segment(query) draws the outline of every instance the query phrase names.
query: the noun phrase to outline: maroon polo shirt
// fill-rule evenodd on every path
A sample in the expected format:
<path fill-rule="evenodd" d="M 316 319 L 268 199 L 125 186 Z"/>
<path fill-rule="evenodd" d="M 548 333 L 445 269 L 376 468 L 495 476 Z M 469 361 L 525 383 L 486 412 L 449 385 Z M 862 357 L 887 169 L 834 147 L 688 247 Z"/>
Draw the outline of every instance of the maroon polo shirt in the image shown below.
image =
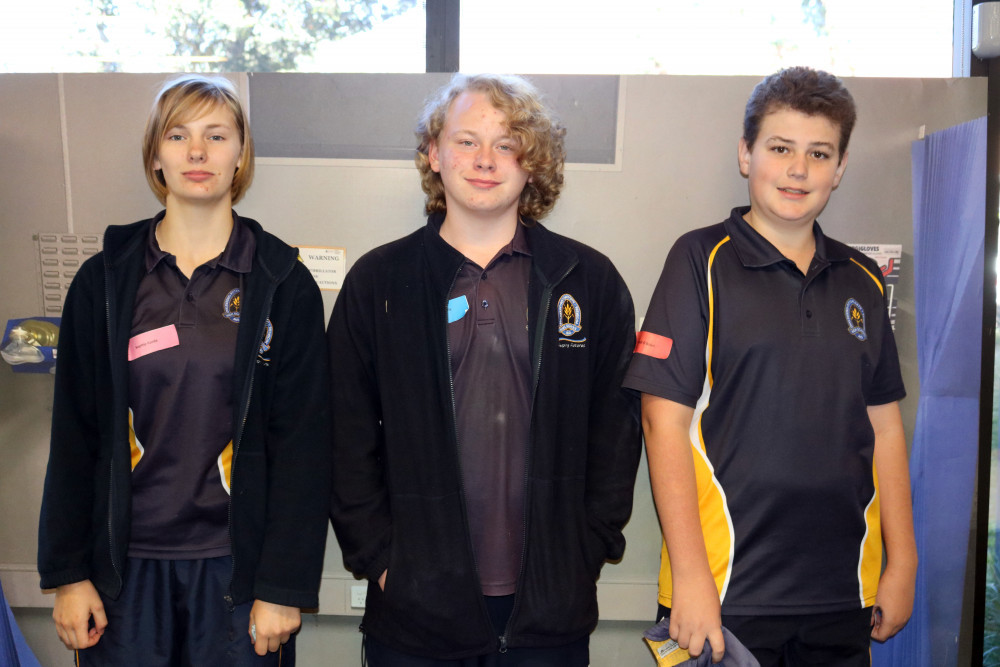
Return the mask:
<path fill-rule="evenodd" d="M 234 226 L 223 253 L 195 269 L 189 279 L 177 268 L 175 256 L 161 250 L 154 235 L 159 218 L 151 225 L 146 248 L 146 272 L 138 287 L 131 328 L 129 396 L 132 432 L 132 523 L 129 556 L 159 559 L 195 559 L 227 555 L 231 551 L 228 529 L 229 477 L 232 446 L 232 389 L 242 276 L 251 270 L 255 241 L 251 231 L 234 216 Z"/>
<path fill-rule="evenodd" d="M 525 467 L 530 428 L 531 368 L 527 313 L 527 290 L 532 258 L 520 224 L 513 239 L 483 269 L 469 259 L 463 264 L 450 295 L 448 333 L 462 476 L 472 541 L 484 595 L 498 596 L 514 594 L 521 561 L 524 538 Z"/>

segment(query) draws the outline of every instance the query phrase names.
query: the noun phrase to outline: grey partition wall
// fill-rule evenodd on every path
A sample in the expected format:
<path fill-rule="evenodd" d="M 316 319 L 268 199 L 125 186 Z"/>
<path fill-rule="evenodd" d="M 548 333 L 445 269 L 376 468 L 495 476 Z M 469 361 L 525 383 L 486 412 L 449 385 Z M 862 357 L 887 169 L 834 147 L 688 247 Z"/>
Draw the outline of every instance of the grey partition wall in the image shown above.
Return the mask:
<path fill-rule="evenodd" d="M 757 79 L 745 77 L 626 76 L 622 77 L 532 76 L 567 124 L 570 155 L 563 195 L 544 225 L 600 249 L 615 262 L 632 291 L 638 317 L 642 318 L 669 246 L 683 231 L 723 220 L 732 206 L 747 202 L 746 185 L 737 169 L 736 152 L 744 102 Z M 292 244 L 344 247 L 348 266 L 366 251 L 423 225 L 423 196 L 412 160 L 414 122 L 424 100 L 449 75 L 270 75 L 232 75 L 248 99 L 259 152 L 255 184 L 237 208 Z M 139 146 L 146 113 L 163 76 L 139 74 L 0 75 L 0 321 L 40 314 L 33 234 L 48 232 L 100 233 L 107 224 L 123 224 L 152 215 L 160 208 L 144 182 Z M 846 175 L 821 219 L 825 232 L 848 243 L 902 243 L 904 267 L 898 286 L 897 337 L 909 394 L 903 405 L 904 419 L 911 428 L 918 394 L 913 304 L 910 146 L 919 136 L 985 114 L 986 81 L 974 79 L 846 79 L 860 107 Z M 48 619 L 52 596 L 39 593 L 34 567 L 37 519 L 48 446 L 52 377 L 15 373 L 0 364 L 0 580 L 24 630 L 40 654 L 65 657 Z M 604 567 L 599 585 L 602 620 L 592 640 L 592 665 L 645 664 L 649 657 L 638 636 L 655 615 L 660 536 L 644 463 L 639 471 L 633 517 L 626 529 L 628 546 L 622 562 Z M 302 664 L 359 664 L 358 610 L 350 606 L 351 587 L 360 584 L 344 568 L 333 535 L 328 541 L 320 613 L 306 617 L 300 643 Z M 324 292 L 327 315 L 337 295 Z"/>

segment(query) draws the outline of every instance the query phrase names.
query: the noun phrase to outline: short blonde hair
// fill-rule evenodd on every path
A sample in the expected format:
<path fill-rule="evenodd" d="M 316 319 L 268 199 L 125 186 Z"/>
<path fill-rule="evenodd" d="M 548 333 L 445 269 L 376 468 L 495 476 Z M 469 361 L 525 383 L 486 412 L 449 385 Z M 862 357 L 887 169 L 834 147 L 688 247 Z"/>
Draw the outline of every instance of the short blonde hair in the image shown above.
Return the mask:
<path fill-rule="evenodd" d="M 150 188 L 161 204 L 166 204 L 167 188 L 162 172 L 154 167 L 159 146 L 166 131 L 179 124 L 199 117 L 216 105 L 220 105 L 230 110 L 233 114 L 241 143 L 242 153 L 231 187 L 232 204 L 237 203 L 244 195 L 252 183 L 254 172 L 254 147 L 247 116 L 234 85 L 227 78 L 188 74 L 169 80 L 163 85 L 154 102 L 145 128 L 142 150 L 146 177 Z"/>
<path fill-rule="evenodd" d="M 440 174 L 431 169 L 428 153 L 431 142 L 437 140 L 445 124 L 448 113 L 454 100 L 464 92 L 481 92 L 487 95 L 492 105 L 506 115 L 509 131 L 519 144 L 519 164 L 531 177 L 520 195 L 518 213 L 521 218 L 542 219 L 553 208 L 562 188 L 565 157 L 564 139 L 566 131 L 550 109 L 542 103 L 540 94 L 534 86 L 521 77 L 488 74 L 474 75 L 456 74 L 448 85 L 439 90 L 427 103 L 417 125 L 416 132 L 419 143 L 414 160 L 421 176 L 421 185 L 426 195 L 425 212 L 446 212 L 446 205 L 443 182 Z"/>

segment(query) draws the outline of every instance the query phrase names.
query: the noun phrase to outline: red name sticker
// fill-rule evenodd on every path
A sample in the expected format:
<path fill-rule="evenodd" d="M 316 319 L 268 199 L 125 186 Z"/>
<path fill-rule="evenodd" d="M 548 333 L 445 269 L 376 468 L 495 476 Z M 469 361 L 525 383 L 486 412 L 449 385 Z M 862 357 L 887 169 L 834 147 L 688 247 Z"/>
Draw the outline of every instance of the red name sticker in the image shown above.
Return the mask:
<path fill-rule="evenodd" d="M 132 361 L 146 355 L 180 345 L 175 325 L 171 324 L 167 326 L 156 329 L 133 336 L 129 341 L 128 348 L 128 361 Z"/>
<path fill-rule="evenodd" d="M 648 331 L 639 331 L 637 335 L 637 342 L 633 352 L 659 359 L 665 359 L 669 356 L 673 342 L 671 338 L 653 333 Z"/>

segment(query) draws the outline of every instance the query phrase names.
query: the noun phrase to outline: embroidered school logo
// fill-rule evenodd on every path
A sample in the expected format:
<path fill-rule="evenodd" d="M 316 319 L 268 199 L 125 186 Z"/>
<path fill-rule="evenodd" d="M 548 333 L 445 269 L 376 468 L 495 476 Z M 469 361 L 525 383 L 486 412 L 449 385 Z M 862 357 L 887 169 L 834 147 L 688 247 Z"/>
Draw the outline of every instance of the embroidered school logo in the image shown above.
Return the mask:
<path fill-rule="evenodd" d="M 266 362 L 270 360 L 262 355 L 266 353 L 270 350 L 274 329 L 271 321 L 268 317 L 266 321 L 264 336 L 260 345 L 258 355 L 260 359 Z"/>
<path fill-rule="evenodd" d="M 845 304 L 844 312 L 848 327 L 848 331 L 857 338 L 862 341 L 866 340 L 867 336 L 865 326 L 865 316 L 862 306 L 853 298 L 849 298 Z"/>
<path fill-rule="evenodd" d="M 241 303 L 240 296 L 240 288 L 234 288 L 225 296 L 223 307 L 223 316 L 231 321 L 238 324 L 240 320 L 240 307 Z"/>
<path fill-rule="evenodd" d="M 560 340 L 575 343 L 582 343 L 586 341 L 586 338 L 578 339 L 570 338 L 582 332 L 582 312 L 579 303 L 575 300 L 573 296 L 567 293 L 562 295 L 559 300 L 557 306 L 558 330 L 561 335 Z"/>

